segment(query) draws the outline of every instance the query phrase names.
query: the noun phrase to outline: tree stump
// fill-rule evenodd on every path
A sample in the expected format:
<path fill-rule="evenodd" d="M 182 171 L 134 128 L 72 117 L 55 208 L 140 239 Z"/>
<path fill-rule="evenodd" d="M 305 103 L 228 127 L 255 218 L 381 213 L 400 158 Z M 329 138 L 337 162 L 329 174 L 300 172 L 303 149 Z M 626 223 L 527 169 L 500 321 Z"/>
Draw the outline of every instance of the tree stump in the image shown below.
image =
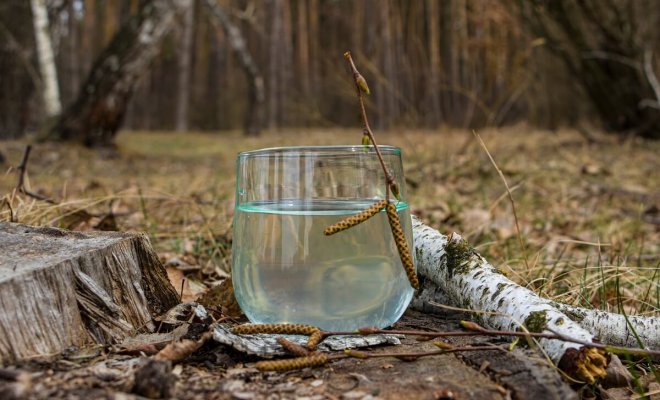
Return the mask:
<path fill-rule="evenodd" d="M 168 281 L 165 271 L 145 235 L 133 233 L 99 232 L 80 233 L 51 228 L 39 228 L 13 223 L 0 223 L 0 336 L 0 364 L 8 364 L 21 360 L 59 354 L 65 349 L 93 344 L 112 344 L 140 331 L 153 331 L 152 316 L 161 314 L 179 301 L 176 292 Z"/>

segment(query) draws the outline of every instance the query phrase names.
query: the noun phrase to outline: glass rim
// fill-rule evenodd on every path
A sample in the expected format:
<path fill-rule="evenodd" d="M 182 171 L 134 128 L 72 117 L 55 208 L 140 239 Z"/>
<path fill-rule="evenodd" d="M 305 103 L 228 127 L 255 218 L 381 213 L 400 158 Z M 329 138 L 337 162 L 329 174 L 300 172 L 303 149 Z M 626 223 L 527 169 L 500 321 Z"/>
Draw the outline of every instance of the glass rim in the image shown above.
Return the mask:
<path fill-rule="evenodd" d="M 335 145 L 291 146 L 274 147 L 245 151 L 238 153 L 237 158 L 241 159 L 249 157 L 253 157 L 279 155 L 302 155 L 303 153 L 314 154 L 338 155 L 356 153 L 364 156 L 364 145 Z M 396 146 L 388 145 L 377 145 L 383 155 L 401 155 L 401 148 Z M 369 145 L 370 152 L 366 154 L 377 154 L 373 150 L 374 145 Z"/>

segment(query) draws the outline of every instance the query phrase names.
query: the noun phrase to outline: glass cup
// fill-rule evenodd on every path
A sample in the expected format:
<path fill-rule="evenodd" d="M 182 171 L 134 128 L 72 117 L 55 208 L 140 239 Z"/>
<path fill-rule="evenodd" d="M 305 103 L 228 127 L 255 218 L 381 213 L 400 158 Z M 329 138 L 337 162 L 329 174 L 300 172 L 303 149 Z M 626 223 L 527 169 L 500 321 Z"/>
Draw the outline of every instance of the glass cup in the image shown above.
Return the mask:
<path fill-rule="evenodd" d="M 325 330 L 352 330 L 366 326 L 388 327 L 397 321 L 411 301 L 413 290 L 408 281 L 384 209 L 363 223 L 331 236 L 324 236 L 324 228 L 356 213 L 385 198 L 385 178 L 373 146 L 314 146 L 273 148 L 239 153 L 237 161 L 236 205 L 233 224 L 232 275 L 235 297 L 244 312 L 253 323 L 298 323 L 314 325 Z M 384 161 L 399 187 L 401 200 L 390 199 L 395 203 L 408 244 L 412 250 L 412 224 L 406 196 L 400 148 L 379 145 Z"/>

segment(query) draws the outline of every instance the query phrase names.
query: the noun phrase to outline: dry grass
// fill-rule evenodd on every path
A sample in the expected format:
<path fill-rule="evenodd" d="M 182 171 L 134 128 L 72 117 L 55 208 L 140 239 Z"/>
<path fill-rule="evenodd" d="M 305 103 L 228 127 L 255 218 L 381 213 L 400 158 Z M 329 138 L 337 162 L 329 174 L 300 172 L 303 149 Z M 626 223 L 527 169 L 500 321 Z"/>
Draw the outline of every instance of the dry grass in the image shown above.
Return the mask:
<path fill-rule="evenodd" d="M 616 311 L 620 299 L 627 313 L 660 315 L 660 159 L 660 143 L 637 140 L 621 143 L 607 138 L 592 144 L 573 131 L 541 132 L 521 128 L 478 132 L 508 181 L 514 197 L 529 265 L 525 267 L 505 186 L 471 132 L 463 131 L 377 133 L 379 143 L 402 146 L 412 211 L 443 233 L 458 231 L 511 278 L 545 296 L 568 303 Z M 235 156 L 238 151 L 270 146 L 359 143 L 362 133 L 357 130 L 301 130 L 267 134 L 260 138 L 244 138 L 239 133 L 203 134 L 124 132 L 118 137 L 120 156 L 112 157 L 76 147 L 50 144 L 35 145 L 28 167 L 30 189 L 59 201 L 58 207 L 11 192 L 17 180 L 10 167 L 19 164 L 25 143 L 17 142 L 0 143 L 0 149 L 8 158 L 0 184 L 0 192 L 7 200 L 0 209 L 0 220 L 10 220 L 12 211 L 18 222 L 92 230 L 111 209 L 120 230 L 146 230 L 165 259 L 175 255 L 200 268 L 193 272 L 198 280 L 209 280 L 228 267 L 234 183 Z"/>

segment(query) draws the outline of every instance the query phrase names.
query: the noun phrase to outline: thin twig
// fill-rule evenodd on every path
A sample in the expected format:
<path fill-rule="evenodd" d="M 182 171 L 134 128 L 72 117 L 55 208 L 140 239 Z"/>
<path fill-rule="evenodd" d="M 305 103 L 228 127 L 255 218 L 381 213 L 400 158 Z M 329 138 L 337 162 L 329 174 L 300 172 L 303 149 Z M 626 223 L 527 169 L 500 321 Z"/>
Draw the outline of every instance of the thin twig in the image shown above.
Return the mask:
<path fill-rule="evenodd" d="M 28 160 L 29 160 L 29 156 L 31 152 L 32 147 L 31 145 L 27 145 L 23 154 L 21 162 L 17 168 L 18 174 L 18 179 L 16 187 L 16 190 L 22 192 L 24 189 L 24 178 L 26 173 Z"/>
<path fill-rule="evenodd" d="M 640 349 L 615 346 L 599 343 L 589 342 L 571 337 L 547 328 L 545 329 L 551 333 L 493 330 L 484 328 L 470 321 L 469 326 L 474 328 L 473 330 L 463 331 L 448 331 L 444 332 L 434 331 L 404 330 L 388 330 L 371 327 L 360 328 L 358 331 L 326 331 L 322 332 L 324 336 L 339 335 L 348 335 L 361 334 L 365 335 L 374 334 L 393 334 L 417 336 L 430 338 L 445 337 L 478 336 L 508 336 L 515 337 L 536 338 L 552 340 L 560 340 L 585 346 L 604 350 L 610 352 L 619 354 L 640 355 L 660 355 L 660 350 Z"/>
<path fill-rule="evenodd" d="M 55 201 L 49 198 L 33 192 L 25 188 L 25 177 L 27 169 L 27 165 L 32 146 L 31 145 L 27 145 L 22 158 L 21 162 L 17 168 L 18 174 L 18 179 L 16 187 L 14 192 L 19 192 L 38 200 L 44 201 L 51 204 L 57 204 Z"/>
<path fill-rule="evenodd" d="M 360 107 L 360 112 L 364 127 L 364 133 L 368 135 L 370 140 L 374 146 L 378 158 L 385 176 L 386 184 L 386 198 L 389 202 L 389 187 L 394 183 L 394 179 L 384 162 L 381 152 L 375 140 L 374 135 L 370 127 L 367 116 L 361 89 L 358 82 L 358 77 L 361 76 L 354 63 L 350 51 L 347 51 L 344 55 L 347 60 L 348 60 L 353 76 Z"/>
<path fill-rule="evenodd" d="M 488 156 L 492 164 L 498 173 L 505 186 L 511 205 L 518 237 L 519 242 L 523 256 L 523 259 L 527 270 L 529 271 L 530 267 L 528 262 L 526 249 L 523 240 L 516 211 L 515 202 L 513 198 L 511 190 L 503 173 L 493 158 L 482 139 L 474 130 L 473 133 Z"/>

